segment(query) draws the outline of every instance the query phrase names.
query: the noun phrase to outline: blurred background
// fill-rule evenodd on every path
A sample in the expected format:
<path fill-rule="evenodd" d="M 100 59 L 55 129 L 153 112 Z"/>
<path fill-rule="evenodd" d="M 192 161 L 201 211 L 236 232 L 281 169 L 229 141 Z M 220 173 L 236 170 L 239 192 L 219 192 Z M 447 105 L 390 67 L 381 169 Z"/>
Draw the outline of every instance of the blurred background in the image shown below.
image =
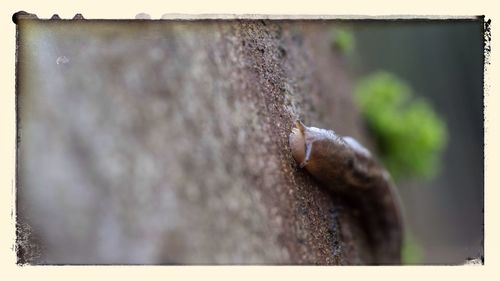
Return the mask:
<path fill-rule="evenodd" d="M 361 22 L 346 27 L 353 33 L 351 51 L 348 57 L 358 81 L 381 71 L 391 73 L 410 88 L 415 98 L 423 97 L 445 123 L 447 135 L 441 160 L 435 175 L 427 179 L 417 177 L 399 179 L 398 183 L 410 231 L 410 239 L 409 262 L 438 263 L 458 263 L 466 257 L 477 257 L 482 255 L 483 231 L 483 174 L 484 170 L 483 157 L 484 130 L 483 123 L 483 21 L 393 21 L 391 22 Z"/>

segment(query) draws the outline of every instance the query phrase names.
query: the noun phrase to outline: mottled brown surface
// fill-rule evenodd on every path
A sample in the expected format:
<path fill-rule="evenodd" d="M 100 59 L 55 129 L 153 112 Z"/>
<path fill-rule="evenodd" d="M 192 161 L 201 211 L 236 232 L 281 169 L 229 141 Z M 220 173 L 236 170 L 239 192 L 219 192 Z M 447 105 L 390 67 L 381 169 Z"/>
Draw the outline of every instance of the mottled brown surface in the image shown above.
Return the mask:
<path fill-rule="evenodd" d="M 23 223 L 27 223 L 40 247 L 40 256 L 30 260 L 29 253 L 21 259 L 37 263 L 265 264 L 351 264 L 371 262 L 363 231 L 346 208 L 297 166 L 291 155 L 288 138 L 294 119 L 300 118 L 310 125 L 335 129 L 339 134 L 353 136 L 364 142 L 358 115 L 351 102 L 351 83 L 345 57 L 330 47 L 330 32 L 336 28 L 336 22 L 245 21 L 67 22 L 45 21 L 20 21 L 19 80 L 18 212 Z"/>

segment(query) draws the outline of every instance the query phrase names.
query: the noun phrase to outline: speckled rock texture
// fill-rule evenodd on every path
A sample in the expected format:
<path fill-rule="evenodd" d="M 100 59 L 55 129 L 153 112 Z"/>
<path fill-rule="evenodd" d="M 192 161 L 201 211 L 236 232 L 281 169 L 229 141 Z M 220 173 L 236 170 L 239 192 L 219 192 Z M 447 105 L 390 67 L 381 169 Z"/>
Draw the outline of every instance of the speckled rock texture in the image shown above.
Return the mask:
<path fill-rule="evenodd" d="M 366 144 L 359 115 L 352 103 L 348 64 L 345 57 L 331 46 L 330 34 L 340 23 L 331 21 L 216 20 L 190 21 L 99 21 L 23 20 L 18 23 L 18 156 L 17 211 L 19 225 L 17 250 L 20 263 L 53 264 L 355 264 L 372 262 L 367 240 L 360 225 L 342 201 L 325 190 L 294 162 L 287 142 L 294 120 L 299 118 L 309 125 L 335 129 L 339 134 L 353 136 Z"/>

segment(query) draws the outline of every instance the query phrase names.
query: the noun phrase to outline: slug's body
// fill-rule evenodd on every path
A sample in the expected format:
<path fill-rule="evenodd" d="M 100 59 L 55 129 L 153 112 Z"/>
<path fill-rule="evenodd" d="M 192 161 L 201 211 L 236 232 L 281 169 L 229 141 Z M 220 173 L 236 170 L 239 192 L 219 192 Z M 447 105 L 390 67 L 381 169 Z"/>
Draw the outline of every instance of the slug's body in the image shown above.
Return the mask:
<path fill-rule="evenodd" d="M 366 231 L 373 253 L 373 263 L 382 264 L 395 264 L 400 263 L 403 232 L 400 206 L 389 174 L 372 157 L 369 151 L 352 138 L 338 136 L 334 131 L 305 126 L 302 122 L 296 121 L 296 127 L 292 129 L 289 140 L 294 159 L 324 186 L 347 200 L 352 207 L 360 211 L 360 220 Z"/>

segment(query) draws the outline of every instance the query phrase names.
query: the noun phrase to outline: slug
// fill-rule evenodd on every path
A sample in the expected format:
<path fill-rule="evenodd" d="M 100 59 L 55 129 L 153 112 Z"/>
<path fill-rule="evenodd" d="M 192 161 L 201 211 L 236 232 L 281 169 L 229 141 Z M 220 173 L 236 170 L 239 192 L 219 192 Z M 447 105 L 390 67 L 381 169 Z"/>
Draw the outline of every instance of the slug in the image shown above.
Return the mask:
<path fill-rule="evenodd" d="M 297 121 L 289 137 L 289 142 L 293 157 L 300 167 L 306 170 L 325 188 L 331 191 L 333 196 L 341 196 L 349 207 L 354 209 L 354 213 L 359 213 L 359 218 L 362 226 L 365 231 L 371 250 L 374 264 L 401 264 L 401 251 L 403 236 L 403 226 L 401 209 L 394 185 L 389 174 L 374 158 L 369 151 L 353 138 L 339 136 L 334 131 L 305 126 L 301 121 Z"/>

